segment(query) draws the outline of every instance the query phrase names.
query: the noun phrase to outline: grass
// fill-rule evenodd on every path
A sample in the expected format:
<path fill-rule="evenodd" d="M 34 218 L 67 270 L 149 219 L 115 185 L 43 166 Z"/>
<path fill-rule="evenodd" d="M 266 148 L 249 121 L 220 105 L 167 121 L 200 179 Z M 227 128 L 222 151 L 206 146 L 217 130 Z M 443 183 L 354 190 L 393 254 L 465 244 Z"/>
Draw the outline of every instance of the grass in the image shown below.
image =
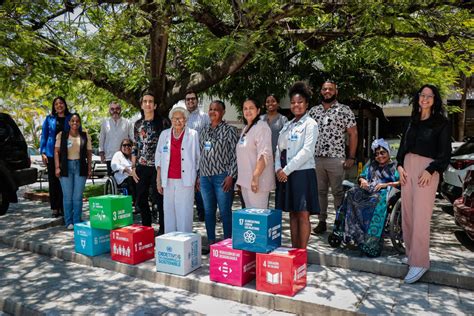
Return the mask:
<path fill-rule="evenodd" d="M 89 184 L 91 185 L 86 185 L 84 192 L 84 198 L 87 198 L 96 196 L 100 196 L 104 194 L 104 184 Z M 35 192 L 42 193 L 49 192 L 47 189 L 36 189 Z"/>

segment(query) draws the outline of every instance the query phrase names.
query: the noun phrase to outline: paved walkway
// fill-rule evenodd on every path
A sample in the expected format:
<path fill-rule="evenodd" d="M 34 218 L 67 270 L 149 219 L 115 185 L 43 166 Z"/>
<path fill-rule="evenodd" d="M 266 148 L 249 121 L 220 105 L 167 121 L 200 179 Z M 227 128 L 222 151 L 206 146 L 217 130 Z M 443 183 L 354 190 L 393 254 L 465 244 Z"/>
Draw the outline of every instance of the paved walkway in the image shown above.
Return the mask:
<path fill-rule="evenodd" d="M 371 259 L 361 257 L 356 253 L 333 249 L 327 246 L 324 237 L 312 236 L 310 254 L 313 253 L 313 262 L 319 259 L 324 266 L 313 264 L 308 267 L 308 286 L 294 297 L 290 298 L 256 291 L 254 281 L 243 288 L 234 287 L 215 283 L 209 280 L 206 256 L 203 267 L 185 277 L 176 276 L 155 272 L 154 261 L 151 260 L 136 266 L 130 266 L 112 261 L 108 255 L 91 258 L 75 253 L 73 245 L 73 233 L 64 229 L 58 220 L 49 218 L 49 209 L 45 204 L 27 201 L 23 201 L 19 204 L 12 205 L 12 210 L 5 216 L 0 218 L 0 240 L 4 245 L 0 250 L 0 262 L 1 270 L 10 271 L 7 278 L 0 274 L 0 280 L 8 279 L 1 287 L 3 291 L 13 286 L 15 290 L 2 295 L 3 308 L 8 304 L 16 303 L 28 307 L 31 296 L 36 297 L 46 289 L 40 287 L 35 293 L 36 282 L 20 282 L 37 265 L 41 268 L 44 264 L 31 264 L 31 262 L 50 262 L 51 258 L 33 255 L 32 252 L 62 259 L 69 262 L 54 259 L 55 263 L 81 270 L 85 266 L 94 266 L 91 271 L 106 269 L 111 273 L 111 278 L 123 278 L 125 274 L 136 279 L 131 283 L 149 282 L 153 285 L 165 286 L 171 292 L 178 288 L 197 294 L 224 299 L 273 310 L 305 314 L 322 313 L 415 314 L 423 312 L 433 314 L 473 314 L 474 306 L 474 291 L 464 289 L 438 285 L 429 277 L 414 285 L 406 285 L 398 278 L 384 276 L 383 266 L 393 267 L 402 274 L 406 272 L 406 266 L 401 265 L 388 247 L 381 258 Z M 436 224 L 433 234 L 437 239 L 432 248 L 433 258 L 433 269 L 441 269 L 432 275 L 436 277 L 450 272 L 442 269 L 444 263 L 452 262 L 454 272 L 472 266 L 473 254 L 461 245 L 451 236 L 456 227 L 450 224 L 449 216 L 436 210 L 434 220 Z M 54 287 L 58 280 L 58 275 L 45 273 L 41 274 L 39 269 L 36 273 L 39 285 L 50 283 Z M 369 261 L 374 264 L 376 274 L 361 272 L 365 269 L 345 269 L 344 265 L 355 266 L 363 266 Z M 473 274 L 471 270 L 458 276 L 458 284 L 465 284 Z M 286 216 L 284 222 L 284 244 L 289 245 Z M 141 310 L 128 306 L 124 312 L 143 314 Z M 145 291 L 139 300 L 147 302 L 149 293 Z M 38 311 L 44 311 L 49 305 L 37 305 Z M 5 248 L 5 244 L 19 249 L 28 250 L 28 252 Z M 197 223 L 196 230 L 203 232 L 203 223 Z M 113 305 L 110 310 L 120 312 L 122 307 Z M 30 263 L 29 267 L 20 265 L 23 259 Z M 69 305 L 66 310 L 73 312 L 80 312 Z M 193 310 L 197 313 L 212 313 L 212 311 Z M 165 308 L 185 308 L 184 306 L 174 305 Z M 103 304 L 114 304 L 112 299 Z M 112 283 L 107 286 L 118 289 Z M 459 261 L 465 266 L 459 268 Z M 467 288 L 474 285 L 468 282 Z M 260 313 L 251 310 L 250 314 Z"/>

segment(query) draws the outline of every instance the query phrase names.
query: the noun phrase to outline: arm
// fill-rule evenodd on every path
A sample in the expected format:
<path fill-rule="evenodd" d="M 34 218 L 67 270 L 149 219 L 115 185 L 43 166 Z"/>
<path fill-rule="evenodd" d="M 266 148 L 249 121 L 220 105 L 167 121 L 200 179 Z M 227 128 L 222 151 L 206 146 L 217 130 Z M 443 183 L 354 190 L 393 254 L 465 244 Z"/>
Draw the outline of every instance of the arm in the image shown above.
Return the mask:
<path fill-rule="evenodd" d="M 49 122 L 48 117 L 46 117 L 43 123 L 42 128 L 42 132 L 40 140 L 40 152 L 42 157 L 43 163 L 46 165 L 48 163 L 48 159 L 45 153 L 46 149 L 47 142 L 49 135 Z"/>
<path fill-rule="evenodd" d="M 131 175 L 135 182 L 138 183 L 140 178 L 139 178 L 136 173 L 136 169 L 138 150 L 138 143 L 139 139 L 138 126 L 137 121 L 134 125 L 133 131 L 134 139 L 133 137 L 134 145 L 132 149 L 132 155 L 131 159 L 132 165 L 132 173 Z"/>
<path fill-rule="evenodd" d="M 62 132 L 61 132 L 57 134 L 54 150 L 55 171 L 55 173 L 56 177 L 60 177 L 60 161 L 59 157 L 60 153 L 60 145 Z"/>
<path fill-rule="evenodd" d="M 88 178 L 91 178 L 92 174 L 92 146 L 91 137 L 89 133 L 87 133 L 87 162 Z"/>
<path fill-rule="evenodd" d="M 369 174 L 368 172 L 370 164 L 371 163 L 369 163 L 365 165 L 359 177 L 359 186 L 364 189 L 368 189 L 368 178 Z"/>
<path fill-rule="evenodd" d="M 159 193 L 163 195 L 163 189 L 161 179 L 161 167 L 157 166 L 156 169 L 157 171 L 156 182 L 158 194 Z"/>
<path fill-rule="evenodd" d="M 355 125 L 346 129 L 349 139 L 349 156 L 344 163 L 344 168 L 349 168 L 353 166 L 355 162 L 356 152 L 358 140 L 358 135 L 357 126 Z"/>
<path fill-rule="evenodd" d="M 224 192 L 227 192 L 232 189 L 233 183 L 233 178 L 234 180 L 237 176 L 237 168 L 236 149 L 235 151 L 238 140 L 237 130 L 233 127 L 229 126 L 230 130 L 228 137 L 229 137 L 228 142 L 229 145 L 228 148 L 230 155 L 230 165 L 228 168 L 228 175 L 225 179 L 223 184 L 223 188 Z"/>
<path fill-rule="evenodd" d="M 99 137 L 99 153 L 101 160 L 102 163 L 106 162 L 105 161 L 105 153 L 104 149 L 106 137 L 105 129 L 106 131 L 105 125 L 106 121 L 104 120 L 101 125 L 101 127 Z"/>
<path fill-rule="evenodd" d="M 266 166 L 272 159 L 272 155 L 271 133 L 270 129 L 266 123 L 258 123 L 255 127 L 259 128 L 256 139 L 257 158 L 257 162 L 254 170 L 252 176 L 251 184 L 251 188 L 254 193 L 258 192 L 259 186 L 259 179 L 264 170 Z"/>

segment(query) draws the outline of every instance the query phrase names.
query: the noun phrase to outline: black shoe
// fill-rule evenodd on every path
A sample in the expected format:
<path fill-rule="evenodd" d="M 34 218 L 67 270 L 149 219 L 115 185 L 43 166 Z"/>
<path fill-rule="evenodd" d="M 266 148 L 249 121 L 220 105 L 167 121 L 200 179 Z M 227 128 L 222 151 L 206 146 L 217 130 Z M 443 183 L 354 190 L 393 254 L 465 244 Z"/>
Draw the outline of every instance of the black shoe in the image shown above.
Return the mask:
<path fill-rule="evenodd" d="M 313 229 L 313 233 L 319 235 L 319 234 L 323 234 L 327 230 L 327 226 L 325 221 L 319 221 L 318 225 Z"/>

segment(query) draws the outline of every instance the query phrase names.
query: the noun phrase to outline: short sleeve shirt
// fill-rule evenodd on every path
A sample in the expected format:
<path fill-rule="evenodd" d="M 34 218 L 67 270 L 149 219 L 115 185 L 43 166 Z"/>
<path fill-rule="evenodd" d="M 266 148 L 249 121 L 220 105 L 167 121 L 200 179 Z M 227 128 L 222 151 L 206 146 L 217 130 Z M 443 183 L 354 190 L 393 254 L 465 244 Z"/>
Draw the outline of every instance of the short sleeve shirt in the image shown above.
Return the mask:
<path fill-rule="evenodd" d="M 80 159 L 80 149 L 81 139 L 79 135 L 75 137 L 69 135 L 67 141 L 67 154 L 68 160 L 76 160 Z M 61 138 L 62 132 L 60 132 L 56 137 L 56 141 L 55 146 L 56 148 L 60 148 L 61 142 Z M 87 132 L 87 150 L 92 150 L 91 138 L 89 134 Z"/>
<path fill-rule="evenodd" d="M 357 125 L 356 124 L 355 115 L 348 106 L 335 102 L 329 109 L 325 110 L 322 104 L 314 107 L 309 111 L 309 115 L 318 123 L 319 135 L 316 146 L 315 152 L 315 156 L 318 157 L 345 158 L 345 134 L 347 129 Z"/>

